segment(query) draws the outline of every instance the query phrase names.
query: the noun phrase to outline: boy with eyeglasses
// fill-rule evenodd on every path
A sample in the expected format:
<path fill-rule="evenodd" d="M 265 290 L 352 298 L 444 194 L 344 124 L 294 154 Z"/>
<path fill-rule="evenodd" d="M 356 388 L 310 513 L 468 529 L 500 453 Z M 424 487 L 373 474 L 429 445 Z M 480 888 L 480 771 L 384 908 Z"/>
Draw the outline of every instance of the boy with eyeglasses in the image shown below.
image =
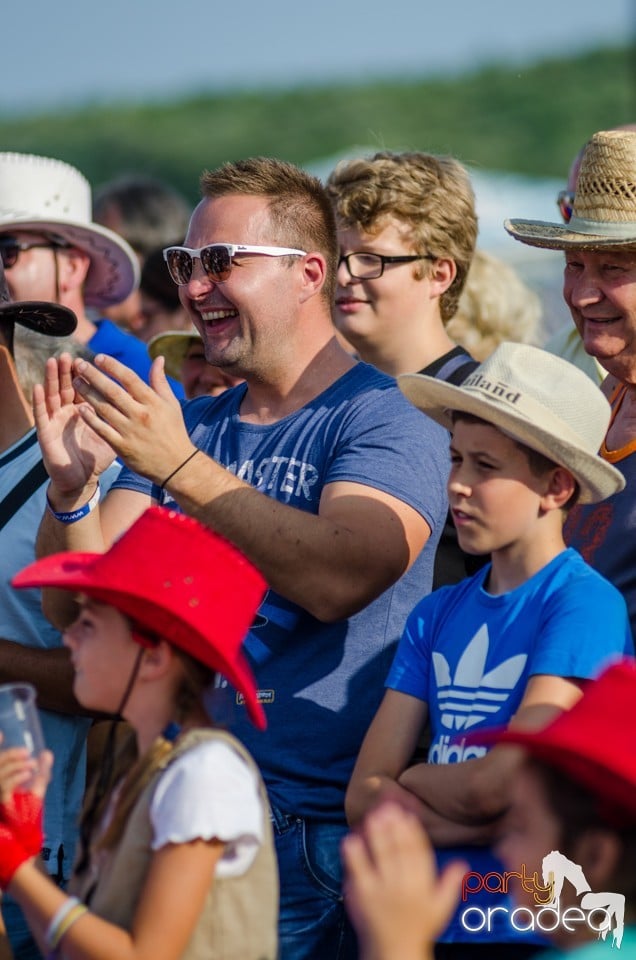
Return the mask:
<path fill-rule="evenodd" d="M 192 515 L 232 541 L 260 568 L 271 587 L 245 644 L 269 724 L 265 737 L 250 730 L 242 699 L 225 689 L 233 714 L 227 719 L 260 765 L 269 792 L 281 878 L 281 960 L 355 958 L 356 951 L 342 902 L 339 844 L 346 831 L 344 793 L 365 729 L 379 702 L 385 670 L 411 605 L 431 584 L 433 555 L 446 512 L 446 434 L 408 405 L 391 378 L 346 354 L 335 337 L 332 316 L 338 250 L 332 208 L 320 182 L 287 162 L 255 158 L 226 165 L 201 176 L 202 195 L 182 246 L 167 249 L 166 258 L 183 304 L 203 341 L 207 362 L 246 381 L 215 398 L 201 397 L 180 406 L 167 389 L 161 357 L 154 362 L 150 388 L 111 358 L 95 357 L 95 365 L 50 361 L 46 389 L 35 392 L 40 435 L 51 477 L 50 506 L 39 535 L 42 553 L 66 549 L 103 549 L 149 505 L 160 502 Z M 103 505 L 93 499 L 97 473 L 117 453 L 127 466 Z M 62 623 L 72 614 L 53 596 L 44 599 L 49 613 Z"/>
<path fill-rule="evenodd" d="M 475 250 L 477 228 L 474 195 L 467 170 L 454 158 L 419 152 L 381 152 L 369 157 L 341 161 L 327 179 L 327 189 L 336 217 L 340 252 L 334 318 L 338 330 L 351 343 L 361 358 L 393 376 L 418 372 L 459 384 L 478 365 L 468 352 L 451 339 L 445 326 L 455 314 Z M 438 549 L 435 564 L 434 587 L 457 582 L 481 562 L 461 553 L 453 525 L 448 517 Z"/>
<path fill-rule="evenodd" d="M 338 329 L 364 359 L 393 376 L 404 373 L 423 372 L 460 382 L 475 365 L 466 351 L 454 344 L 444 327 L 455 313 L 475 249 L 477 226 L 473 191 L 467 171 L 455 158 L 416 152 L 381 152 L 369 157 L 341 161 L 327 179 L 327 190 L 336 214 L 340 255 L 337 278 L 335 321 Z"/>

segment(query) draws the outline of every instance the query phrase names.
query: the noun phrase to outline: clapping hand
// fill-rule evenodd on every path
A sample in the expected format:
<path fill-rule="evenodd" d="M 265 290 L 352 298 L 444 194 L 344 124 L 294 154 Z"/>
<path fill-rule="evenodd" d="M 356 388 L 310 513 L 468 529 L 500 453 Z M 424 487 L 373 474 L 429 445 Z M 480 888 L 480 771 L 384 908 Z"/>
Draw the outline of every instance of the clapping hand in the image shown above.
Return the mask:
<path fill-rule="evenodd" d="M 63 354 L 58 358 L 49 358 L 46 364 L 44 385 L 34 385 L 33 396 L 33 407 L 38 436 L 47 472 L 60 493 L 71 494 L 82 489 L 101 474 L 115 460 L 115 452 L 87 423 L 82 414 L 82 400 L 72 384 L 76 362 L 67 354 Z"/>

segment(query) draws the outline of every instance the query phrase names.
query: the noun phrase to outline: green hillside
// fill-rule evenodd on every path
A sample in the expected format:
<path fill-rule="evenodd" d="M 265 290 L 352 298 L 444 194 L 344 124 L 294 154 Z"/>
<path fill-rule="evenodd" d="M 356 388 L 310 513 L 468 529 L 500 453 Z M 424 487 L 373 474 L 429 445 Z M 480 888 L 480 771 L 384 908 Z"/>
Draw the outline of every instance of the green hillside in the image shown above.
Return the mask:
<path fill-rule="evenodd" d="M 39 153 L 64 159 L 78 166 L 95 185 L 121 172 L 142 171 L 165 178 L 194 200 L 200 171 L 226 160 L 254 154 L 274 155 L 302 164 L 361 144 L 379 148 L 400 149 L 410 148 L 452 153 L 472 166 L 531 174 L 563 176 L 572 155 L 594 130 L 636 120 L 636 81 L 633 48 L 597 50 L 571 59 L 554 59 L 521 69 L 494 67 L 448 79 L 416 79 L 345 86 L 304 87 L 293 90 L 195 96 L 171 103 L 91 105 L 63 113 L 0 118 L 1 149 Z"/>

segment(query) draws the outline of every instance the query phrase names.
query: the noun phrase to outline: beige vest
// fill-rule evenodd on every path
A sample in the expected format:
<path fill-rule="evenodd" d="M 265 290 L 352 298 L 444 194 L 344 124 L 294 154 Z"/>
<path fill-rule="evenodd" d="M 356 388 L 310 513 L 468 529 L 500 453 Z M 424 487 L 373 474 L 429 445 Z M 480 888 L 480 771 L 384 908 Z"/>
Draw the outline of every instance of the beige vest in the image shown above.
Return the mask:
<path fill-rule="evenodd" d="M 259 777 L 264 814 L 263 842 L 251 867 L 243 876 L 213 880 L 200 918 L 181 960 L 275 960 L 277 955 L 278 877 L 266 791 Z M 242 757 L 251 769 L 258 773 L 255 763 L 243 746 L 228 733 L 215 729 L 198 729 L 185 734 L 141 794 L 126 824 L 122 838 L 115 849 L 100 853 L 100 867 L 98 879 L 90 900 L 90 909 L 99 916 L 130 931 L 152 857 L 152 828 L 149 814 L 152 797 L 163 769 L 184 752 L 206 739 L 223 740 Z M 69 892 L 84 899 L 94 881 L 94 873 L 90 868 L 78 878 L 73 878 Z"/>

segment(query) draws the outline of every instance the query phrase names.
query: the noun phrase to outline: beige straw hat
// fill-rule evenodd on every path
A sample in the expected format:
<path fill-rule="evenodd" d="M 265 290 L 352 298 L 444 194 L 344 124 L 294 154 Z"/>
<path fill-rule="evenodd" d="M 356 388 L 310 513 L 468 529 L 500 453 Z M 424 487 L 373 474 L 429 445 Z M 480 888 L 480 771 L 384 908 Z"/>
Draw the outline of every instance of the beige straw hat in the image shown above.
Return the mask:
<path fill-rule="evenodd" d="M 117 234 L 91 220 L 91 189 L 88 181 L 76 168 L 59 160 L 35 155 L 0 151 L 0 233 L 9 234 L 13 230 L 26 230 L 53 235 L 85 252 L 91 260 L 84 286 L 84 299 L 88 306 L 102 307 L 122 301 L 137 287 L 139 278 L 139 264 L 137 256 L 127 242 Z"/>
<path fill-rule="evenodd" d="M 163 356 L 165 360 L 165 370 L 168 375 L 179 381 L 181 380 L 181 368 L 188 350 L 193 343 L 202 342 L 200 336 L 195 329 L 191 331 L 166 331 L 156 335 L 147 342 L 147 349 L 152 361 L 159 356 Z"/>
<path fill-rule="evenodd" d="M 515 239 L 529 245 L 551 249 L 566 249 L 593 250 L 601 248 L 636 248 L 636 132 L 623 130 L 612 130 L 595 133 L 584 150 L 575 193 L 572 217 L 568 224 L 528 220 L 505 220 L 504 227 Z"/>
<path fill-rule="evenodd" d="M 623 475 L 599 456 L 598 452 L 608 427 L 611 413 L 609 403 L 589 377 L 569 362 L 538 348 L 518 343 L 502 343 L 459 387 L 430 376 L 409 374 L 398 377 L 398 385 L 408 399 L 430 417 L 448 429 L 452 429 L 452 411 L 460 411 L 483 419 L 513 439 L 537 451 L 572 473 L 580 487 L 579 503 L 597 502 L 621 491 L 626 486 Z"/>

